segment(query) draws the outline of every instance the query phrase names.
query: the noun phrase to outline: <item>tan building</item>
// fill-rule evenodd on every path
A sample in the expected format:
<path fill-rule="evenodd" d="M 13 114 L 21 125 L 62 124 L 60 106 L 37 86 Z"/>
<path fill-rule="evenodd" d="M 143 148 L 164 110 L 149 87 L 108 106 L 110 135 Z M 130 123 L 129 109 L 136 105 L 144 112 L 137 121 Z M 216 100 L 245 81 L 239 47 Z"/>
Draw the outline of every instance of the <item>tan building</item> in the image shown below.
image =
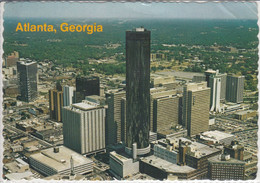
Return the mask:
<path fill-rule="evenodd" d="M 151 89 L 151 107 L 150 112 L 151 110 L 150 123 L 150 131 L 158 132 L 162 130 L 170 129 L 170 128 L 175 126 L 179 124 L 180 118 L 179 103 L 180 97 L 175 90 L 168 90 L 167 91 L 165 87 L 161 87 L 159 88 L 155 88 Z"/>
<path fill-rule="evenodd" d="M 207 83 L 206 82 L 202 82 L 200 83 L 189 83 L 184 86 L 183 93 L 183 125 L 187 128 L 188 132 L 188 136 L 192 136 L 198 134 L 198 133 L 208 131 L 209 123 L 209 115 L 210 93 L 210 88 L 207 87 Z"/>
<path fill-rule="evenodd" d="M 111 144 L 118 143 L 122 141 L 121 132 L 122 131 L 121 128 L 122 125 L 121 120 L 121 102 L 122 98 L 126 96 L 126 92 L 122 90 L 112 90 L 107 93 L 106 92 L 106 97 L 108 106 L 106 120 L 107 120 L 106 129 L 106 137 L 107 141 L 106 142 L 107 144 Z"/>
<path fill-rule="evenodd" d="M 12 55 L 7 56 L 6 60 L 5 58 L 6 61 L 5 66 L 8 67 L 16 66 L 16 64 L 19 59 L 19 53 L 15 51 L 12 53 L 10 54 Z"/>
<path fill-rule="evenodd" d="M 257 114 L 258 113 L 254 110 L 249 110 L 245 111 L 242 111 L 235 113 L 235 118 L 241 120 L 247 120 L 248 118 L 252 118 L 256 116 Z"/>
<path fill-rule="evenodd" d="M 61 112 L 62 114 L 63 100 L 63 91 L 53 90 L 49 90 L 49 103 L 50 117 L 51 119 L 56 121 L 61 122 L 62 120 L 62 116 Z"/>
<path fill-rule="evenodd" d="M 157 87 L 164 87 L 168 90 L 170 90 L 174 89 L 178 86 L 178 82 L 176 81 L 174 76 L 159 76 L 161 77 L 155 76 L 157 77 L 151 77 L 151 83 L 152 87 L 156 88 Z"/>

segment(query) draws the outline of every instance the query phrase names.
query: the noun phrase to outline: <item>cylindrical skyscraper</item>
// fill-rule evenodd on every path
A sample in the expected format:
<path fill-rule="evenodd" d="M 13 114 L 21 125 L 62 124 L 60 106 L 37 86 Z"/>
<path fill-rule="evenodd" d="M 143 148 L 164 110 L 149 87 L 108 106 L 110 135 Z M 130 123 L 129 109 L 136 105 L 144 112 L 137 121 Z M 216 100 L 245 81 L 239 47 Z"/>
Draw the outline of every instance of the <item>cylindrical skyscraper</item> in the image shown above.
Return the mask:
<path fill-rule="evenodd" d="M 148 153 L 150 151 L 149 144 L 149 132 L 150 110 L 150 32 L 143 28 L 137 28 L 132 31 L 126 31 L 126 145 L 127 149 L 131 149 L 133 143 L 137 143 L 137 154 L 140 155 Z"/>

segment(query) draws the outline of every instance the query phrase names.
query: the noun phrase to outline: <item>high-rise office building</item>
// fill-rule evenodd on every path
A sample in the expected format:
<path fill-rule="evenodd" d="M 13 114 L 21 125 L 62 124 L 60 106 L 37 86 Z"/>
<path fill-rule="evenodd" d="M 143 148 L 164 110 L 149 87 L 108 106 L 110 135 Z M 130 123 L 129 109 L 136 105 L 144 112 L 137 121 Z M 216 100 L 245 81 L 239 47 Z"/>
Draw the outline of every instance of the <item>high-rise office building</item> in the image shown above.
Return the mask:
<path fill-rule="evenodd" d="M 77 77 L 76 80 L 76 102 L 80 102 L 85 99 L 86 96 L 95 95 L 100 95 L 100 82 L 99 77 L 93 76 L 89 77 Z"/>
<path fill-rule="evenodd" d="M 126 31 L 126 124 L 127 128 L 126 135 L 126 150 L 132 147 L 133 143 L 137 143 L 139 155 L 148 153 L 150 151 L 149 140 L 149 133 L 150 111 L 150 31 L 147 30 L 141 27 L 136 29 L 132 31 Z"/>
<path fill-rule="evenodd" d="M 68 106 L 72 104 L 74 100 L 73 101 L 74 97 L 74 87 L 68 86 L 63 86 L 63 106 Z"/>
<path fill-rule="evenodd" d="M 211 75 L 209 79 L 209 86 L 211 89 L 210 106 L 210 111 L 221 112 L 220 100 L 221 90 L 221 78 L 219 76 L 215 75 Z"/>
<path fill-rule="evenodd" d="M 216 77 L 220 78 L 221 85 L 220 90 L 220 101 L 224 101 L 226 98 L 226 88 L 227 74 L 225 73 L 219 73 L 219 72 L 217 69 L 216 71 L 211 69 L 207 69 L 209 70 L 205 71 L 205 78 L 207 82 L 207 86 L 210 87 L 211 87 L 210 84 L 210 77 L 213 76 L 218 76 Z"/>
<path fill-rule="evenodd" d="M 226 91 L 226 100 L 229 102 L 239 103 L 243 102 L 243 98 L 244 84 L 245 77 L 243 76 L 237 76 L 230 74 L 227 76 Z"/>
<path fill-rule="evenodd" d="M 225 101 L 226 97 L 226 88 L 227 74 L 225 73 L 218 73 L 218 75 L 216 76 L 220 77 L 221 81 L 221 86 L 220 95 L 220 99 L 221 101 Z"/>
<path fill-rule="evenodd" d="M 105 151 L 105 110 L 104 106 L 84 100 L 80 103 L 76 103 L 69 106 L 63 107 L 62 113 L 63 125 L 63 129 L 64 145 L 74 150 L 79 153 L 84 154 L 91 154 L 96 152 Z"/>
<path fill-rule="evenodd" d="M 26 102 L 30 102 L 34 101 L 37 97 L 37 64 L 38 63 L 27 60 L 25 61 L 21 61 L 17 62 L 18 81 L 19 82 L 20 98 L 21 100 Z"/>
<path fill-rule="evenodd" d="M 152 120 L 150 124 L 150 131 L 156 132 L 160 132 L 162 130 L 166 130 L 179 124 L 180 120 L 179 105 L 179 96 L 177 96 L 177 94 L 176 90 L 171 90 L 161 91 L 155 92 L 156 88 L 152 88 L 154 89 L 151 89 L 151 117 L 150 117 Z"/>
<path fill-rule="evenodd" d="M 106 128 L 106 144 L 113 144 L 118 143 L 122 141 L 121 134 L 122 130 L 124 130 L 125 129 L 121 129 L 122 124 L 121 121 L 121 114 L 122 114 L 121 110 L 122 108 L 121 103 L 122 97 L 125 97 L 126 93 L 125 91 L 121 90 L 113 90 L 106 93 L 106 97 L 108 106 L 106 118 L 107 119 Z"/>
<path fill-rule="evenodd" d="M 63 91 L 61 91 L 54 89 L 56 90 L 49 90 L 49 103 L 50 117 L 51 119 L 56 121 L 61 122 L 62 120 L 62 115 L 63 99 Z"/>
<path fill-rule="evenodd" d="M 201 82 L 203 83 L 189 83 L 184 86 L 183 93 L 183 126 L 187 127 L 188 135 L 192 136 L 197 134 L 208 130 L 209 122 L 209 117 L 210 95 L 210 88 L 207 87 L 207 83 L 205 82 Z"/>

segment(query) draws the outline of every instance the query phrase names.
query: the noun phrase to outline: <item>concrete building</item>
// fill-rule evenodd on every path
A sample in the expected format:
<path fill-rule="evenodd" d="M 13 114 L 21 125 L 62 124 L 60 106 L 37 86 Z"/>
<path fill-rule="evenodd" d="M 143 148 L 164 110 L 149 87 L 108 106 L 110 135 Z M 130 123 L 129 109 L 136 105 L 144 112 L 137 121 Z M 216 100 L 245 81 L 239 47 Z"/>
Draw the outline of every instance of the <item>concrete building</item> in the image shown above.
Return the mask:
<path fill-rule="evenodd" d="M 193 76 L 192 81 L 192 82 L 199 83 L 205 81 L 206 81 L 206 76 L 205 75 L 203 76 L 195 76 L 197 75 Z"/>
<path fill-rule="evenodd" d="M 156 179 L 162 180 L 167 179 L 171 176 L 177 176 L 178 178 L 178 180 L 188 180 L 186 179 L 192 180 L 197 179 L 199 178 L 197 173 L 196 169 L 186 165 L 182 166 L 172 163 L 156 156 L 152 155 L 141 159 L 140 164 L 140 172 L 144 173 Z"/>
<path fill-rule="evenodd" d="M 209 131 L 203 132 L 203 133 L 199 135 L 199 139 L 205 140 L 206 141 L 210 141 L 214 143 L 215 145 L 216 143 L 221 144 L 230 145 L 233 140 L 235 139 L 235 135 L 230 134 L 223 132 L 215 130 L 216 131 Z"/>
<path fill-rule="evenodd" d="M 245 162 L 232 158 L 229 157 L 231 156 L 226 154 L 222 154 L 210 158 L 208 159 L 209 163 L 209 179 L 212 180 L 244 180 L 245 176 Z"/>
<path fill-rule="evenodd" d="M 220 77 L 221 83 L 220 99 L 221 101 L 225 101 L 226 97 L 226 89 L 227 75 L 226 73 L 218 73 L 218 75 L 216 76 Z"/>
<path fill-rule="evenodd" d="M 80 102 L 85 99 L 86 96 L 93 95 L 100 95 L 100 81 L 99 77 L 93 76 L 89 77 L 77 77 L 76 80 L 76 98 L 75 98 L 77 103 Z"/>
<path fill-rule="evenodd" d="M 235 113 L 235 118 L 239 120 L 247 120 L 247 119 L 255 117 L 257 115 L 257 111 L 253 110 L 247 110 L 245 111 L 240 111 Z"/>
<path fill-rule="evenodd" d="M 210 94 L 210 90 L 211 89 L 206 86 L 207 82 L 204 82 L 200 83 L 189 83 L 184 86 L 183 93 L 182 111 L 183 119 L 182 125 L 186 127 L 188 132 L 188 136 L 192 136 L 197 134 L 201 132 L 208 131 L 209 121 L 209 114 Z"/>
<path fill-rule="evenodd" d="M 76 103 L 69 106 L 63 108 L 62 114 L 63 124 L 63 131 L 64 145 L 72 149 L 81 154 L 89 154 L 105 150 L 105 107 L 94 103 L 83 100 L 81 103 Z"/>
<path fill-rule="evenodd" d="M 151 94 L 151 119 L 153 120 L 151 126 L 152 131 L 160 133 L 160 131 L 166 130 L 171 128 L 174 127 L 179 124 L 181 120 L 180 105 L 180 96 L 178 95 L 177 94 L 175 90 L 167 90 L 169 91 L 164 91 Z"/>
<path fill-rule="evenodd" d="M 217 77 L 218 72 L 217 71 L 216 75 L 211 75 L 209 78 L 209 86 L 211 89 L 210 106 L 210 111 L 220 112 L 224 111 L 221 108 L 220 104 L 221 92 L 221 79 L 218 75 Z"/>
<path fill-rule="evenodd" d="M 237 142 L 239 141 L 235 141 L 235 140 L 231 142 L 231 144 L 224 147 L 224 151 L 225 153 L 230 155 L 230 157 L 235 158 L 233 159 L 244 160 L 244 147 Z"/>
<path fill-rule="evenodd" d="M 27 60 L 25 61 L 18 61 L 17 64 L 18 79 L 19 85 L 20 96 L 20 100 L 27 102 L 31 102 L 35 100 L 37 97 L 37 64 L 38 63 Z"/>
<path fill-rule="evenodd" d="M 126 136 L 126 151 L 131 151 L 132 143 L 137 143 L 138 153 L 140 155 L 149 153 L 150 149 L 149 144 L 149 134 L 150 112 L 150 36 L 151 32 L 141 27 L 142 28 L 137 28 L 132 31 L 126 31 L 126 129 L 127 127 Z"/>
<path fill-rule="evenodd" d="M 168 90 L 172 90 L 176 88 L 178 86 L 179 82 L 175 80 L 175 77 L 173 76 L 155 76 L 151 78 L 151 87 L 155 88 L 160 87 L 164 87 Z"/>
<path fill-rule="evenodd" d="M 158 157 L 174 164 L 177 164 L 178 158 L 178 153 L 175 151 L 174 151 L 172 146 L 169 146 L 165 147 L 159 144 L 155 144 L 154 147 L 154 156 Z"/>
<path fill-rule="evenodd" d="M 238 103 L 242 103 L 243 101 L 243 99 L 244 83 L 245 77 L 243 76 L 237 76 L 230 74 L 227 76 L 226 93 L 226 100 L 229 102 Z"/>
<path fill-rule="evenodd" d="M 51 119 L 56 121 L 61 122 L 62 120 L 62 115 L 63 99 L 63 91 L 53 90 L 49 90 L 49 103 L 50 117 Z"/>
<path fill-rule="evenodd" d="M 112 173 L 121 178 L 123 178 L 127 176 L 130 176 L 134 174 L 139 172 L 139 161 L 135 161 L 131 158 L 127 158 L 119 154 L 118 154 L 114 151 L 112 152 L 110 152 L 110 157 L 109 161 L 110 169 L 112 172 Z"/>
<path fill-rule="evenodd" d="M 211 87 L 210 84 L 210 77 L 213 76 L 217 76 L 217 79 L 218 77 L 221 83 L 219 89 L 220 87 L 220 100 L 223 101 L 226 99 L 226 90 L 227 74 L 225 73 L 219 73 L 219 72 L 217 69 L 216 71 L 211 69 L 207 69 L 209 70 L 205 71 L 205 75 L 207 83 L 207 86 L 210 87 Z"/>
<path fill-rule="evenodd" d="M 122 101 L 121 103 L 122 98 L 126 96 L 126 92 L 123 90 L 112 90 L 106 93 L 106 95 L 107 103 L 108 107 L 106 115 L 107 122 L 106 125 L 106 144 L 113 144 L 118 143 L 122 141 L 121 134 L 123 129 L 121 129 L 122 124 L 121 119 L 122 121 L 121 117 L 122 111 L 121 112 L 122 106 Z"/>
<path fill-rule="evenodd" d="M 17 51 L 13 51 L 15 52 L 11 53 L 11 55 L 8 55 L 5 59 L 5 64 L 3 64 L 7 67 L 17 66 L 16 65 L 19 59 L 19 53 Z"/>
<path fill-rule="evenodd" d="M 68 175 L 71 173 L 71 168 L 73 168 L 75 174 L 84 174 L 89 173 L 93 171 L 93 162 L 92 160 L 81 155 L 70 149 L 63 146 L 58 146 L 60 147 L 57 147 L 45 149 L 38 153 L 32 154 L 29 158 L 29 163 L 31 167 L 45 176 L 49 176 L 57 174 Z M 71 157 L 73 160 L 73 167 L 71 167 Z"/>
<path fill-rule="evenodd" d="M 63 106 L 69 106 L 73 103 L 74 99 L 74 87 L 68 86 L 63 86 Z"/>

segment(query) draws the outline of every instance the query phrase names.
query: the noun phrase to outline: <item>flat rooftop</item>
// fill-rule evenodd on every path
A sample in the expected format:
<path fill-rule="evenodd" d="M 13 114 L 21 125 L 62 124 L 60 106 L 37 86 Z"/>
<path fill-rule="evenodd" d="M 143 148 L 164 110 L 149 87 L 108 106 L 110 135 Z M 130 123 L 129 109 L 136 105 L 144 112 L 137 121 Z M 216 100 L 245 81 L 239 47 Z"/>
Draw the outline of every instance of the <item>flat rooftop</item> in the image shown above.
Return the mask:
<path fill-rule="evenodd" d="M 170 137 L 166 139 L 169 139 L 170 141 L 174 141 L 174 143 L 179 143 L 179 139 L 181 139 L 182 142 L 187 142 L 190 144 L 187 146 L 191 147 L 191 151 L 189 155 L 194 157 L 196 158 L 200 158 L 211 154 L 216 152 L 221 151 L 221 150 L 214 147 L 211 147 L 204 144 L 198 142 L 194 142 L 190 140 L 183 137 L 173 138 L 175 137 Z M 194 152 L 194 156 L 193 154 Z"/>
<path fill-rule="evenodd" d="M 109 153 L 118 159 L 123 162 L 123 161 L 127 161 L 130 159 L 128 158 L 116 153 L 115 151 Z"/>
<path fill-rule="evenodd" d="M 227 133 L 215 130 L 216 131 L 207 131 L 202 133 L 203 136 L 208 136 L 206 137 L 212 138 L 216 140 L 220 140 L 231 137 L 235 137 L 234 135 Z"/>
<path fill-rule="evenodd" d="M 257 111 L 251 110 L 247 110 L 245 111 L 241 111 L 234 113 L 237 115 L 244 115 L 248 113 L 252 113 Z"/>
<path fill-rule="evenodd" d="M 85 100 L 81 101 L 83 102 L 73 104 L 70 106 L 64 107 L 67 108 L 71 108 L 73 111 L 73 109 L 77 109 L 85 111 L 92 109 L 94 109 L 100 106 L 99 105 L 99 104 Z"/>
<path fill-rule="evenodd" d="M 189 79 L 192 80 L 193 76 L 205 76 L 204 73 L 191 72 L 175 71 L 164 71 L 162 72 L 157 72 L 154 74 L 152 74 L 150 75 L 157 76 L 155 75 L 160 76 L 173 76 L 177 78 Z"/>
<path fill-rule="evenodd" d="M 175 173 L 187 173 L 197 170 L 193 168 L 185 165 L 186 166 L 180 166 L 176 164 L 174 164 L 165 160 L 160 158 L 153 155 L 141 159 L 141 161 L 142 161 L 153 166 L 157 168 L 162 169 L 168 172 Z"/>
<path fill-rule="evenodd" d="M 215 156 L 214 156 L 208 159 L 209 162 L 220 163 L 226 164 L 224 163 L 233 164 L 245 164 L 245 162 L 232 158 L 231 158 L 228 160 L 221 160 L 219 157 L 219 155 Z"/>
<path fill-rule="evenodd" d="M 64 146 L 59 146 L 59 152 L 57 153 L 55 153 L 53 148 L 50 148 L 43 150 L 39 153 L 34 154 L 30 156 L 32 158 L 40 162 L 45 165 L 53 168 L 57 170 L 58 171 L 60 171 L 71 168 L 70 167 L 70 160 L 72 156 L 74 163 L 74 167 L 79 166 L 90 163 L 94 163 L 93 162 L 92 160 L 81 155 L 76 152 L 69 149 Z"/>

